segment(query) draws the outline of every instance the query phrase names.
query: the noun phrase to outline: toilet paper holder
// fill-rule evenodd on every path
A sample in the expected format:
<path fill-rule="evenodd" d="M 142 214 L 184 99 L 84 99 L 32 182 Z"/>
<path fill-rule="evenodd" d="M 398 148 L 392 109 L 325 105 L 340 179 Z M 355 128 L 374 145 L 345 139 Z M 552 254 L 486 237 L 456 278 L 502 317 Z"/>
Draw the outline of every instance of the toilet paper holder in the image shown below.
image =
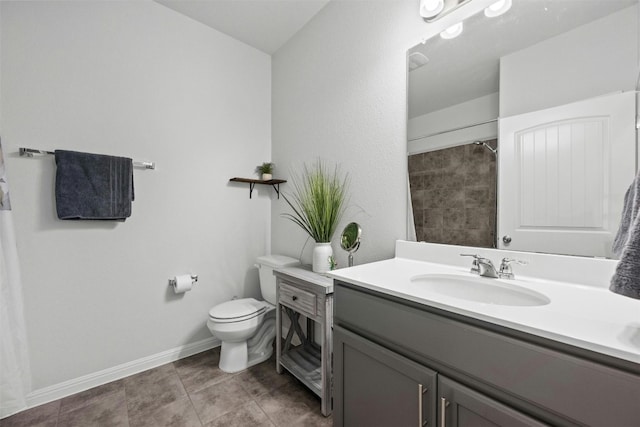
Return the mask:
<path fill-rule="evenodd" d="M 169 280 L 169 286 L 172 287 L 176 286 L 176 279 L 174 278 L 170 279 Z M 198 275 L 190 275 L 193 283 L 195 284 L 198 280 Z"/>

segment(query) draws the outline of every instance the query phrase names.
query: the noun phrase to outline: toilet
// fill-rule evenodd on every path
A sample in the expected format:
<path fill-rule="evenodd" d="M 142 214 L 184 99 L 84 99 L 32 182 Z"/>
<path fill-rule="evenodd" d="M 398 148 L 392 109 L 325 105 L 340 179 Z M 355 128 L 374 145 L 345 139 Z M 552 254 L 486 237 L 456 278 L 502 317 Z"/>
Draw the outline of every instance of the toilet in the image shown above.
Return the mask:
<path fill-rule="evenodd" d="M 212 334 L 222 342 L 221 349 L 219 367 L 224 372 L 235 373 L 268 359 L 273 353 L 273 341 L 275 333 L 276 279 L 273 273 L 274 269 L 296 266 L 300 264 L 298 260 L 290 257 L 279 255 L 258 256 L 256 267 L 259 269 L 260 288 L 264 301 L 260 301 L 253 298 L 236 299 L 216 305 L 210 310 L 207 325 Z"/>

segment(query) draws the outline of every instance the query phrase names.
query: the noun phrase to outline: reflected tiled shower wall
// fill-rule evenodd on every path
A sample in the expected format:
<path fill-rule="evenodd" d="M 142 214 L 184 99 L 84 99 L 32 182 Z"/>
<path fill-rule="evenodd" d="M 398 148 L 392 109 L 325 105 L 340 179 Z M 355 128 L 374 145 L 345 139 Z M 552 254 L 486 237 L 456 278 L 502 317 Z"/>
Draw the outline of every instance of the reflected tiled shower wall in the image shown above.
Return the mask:
<path fill-rule="evenodd" d="M 481 145 L 470 144 L 408 156 L 408 166 L 414 219 L 418 241 L 481 247 L 495 247 L 496 201 L 496 156 L 489 150 Z M 497 139 L 484 141 L 493 148 L 497 148 Z"/>

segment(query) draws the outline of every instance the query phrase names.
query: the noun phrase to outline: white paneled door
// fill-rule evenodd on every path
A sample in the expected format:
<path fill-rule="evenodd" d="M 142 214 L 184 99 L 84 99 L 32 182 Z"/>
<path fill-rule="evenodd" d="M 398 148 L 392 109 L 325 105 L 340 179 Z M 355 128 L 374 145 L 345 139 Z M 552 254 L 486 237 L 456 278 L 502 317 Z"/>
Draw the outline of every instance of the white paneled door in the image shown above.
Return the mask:
<path fill-rule="evenodd" d="M 635 93 L 628 92 L 615 94 L 506 118 L 499 120 L 498 247 L 504 249 L 590 256 L 610 257 L 612 243 L 620 221 L 624 195 L 636 173 Z"/>

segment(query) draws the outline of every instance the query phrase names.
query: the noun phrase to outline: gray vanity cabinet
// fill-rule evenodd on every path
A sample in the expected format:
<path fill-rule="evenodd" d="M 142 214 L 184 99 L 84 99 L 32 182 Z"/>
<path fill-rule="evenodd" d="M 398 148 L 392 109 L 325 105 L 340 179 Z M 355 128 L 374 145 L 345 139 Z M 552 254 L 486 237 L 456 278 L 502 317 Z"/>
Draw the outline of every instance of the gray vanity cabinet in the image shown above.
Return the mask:
<path fill-rule="evenodd" d="M 541 425 L 572 426 L 640 427 L 640 365 L 635 363 L 578 348 L 440 309 L 384 294 L 337 280 L 334 285 L 334 370 L 333 387 L 334 425 L 339 427 L 424 425 L 431 426 L 537 426 Z M 419 394 L 420 385 L 427 392 Z"/>
<path fill-rule="evenodd" d="M 466 427 L 501 426 L 518 427 L 544 425 L 500 403 L 436 373 L 430 369 L 337 326 L 334 329 L 334 361 L 335 377 L 339 379 L 334 391 L 334 426 L 378 426 L 382 427 L 425 426 Z"/>
<path fill-rule="evenodd" d="M 445 377 L 438 376 L 438 405 L 440 425 L 450 427 L 484 427 L 507 426 L 512 427 L 541 426 L 545 425 L 501 403 Z"/>
<path fill-rule="evenodd" d="M 341 385 L 334 388 L 334 426 L 392 426 L 397 427 L 422 425 L 435 427 L 436 419 L 436 372 L 418 364 L 339 327 L 334 327 L 334 378 L 340 378 Z"/>

